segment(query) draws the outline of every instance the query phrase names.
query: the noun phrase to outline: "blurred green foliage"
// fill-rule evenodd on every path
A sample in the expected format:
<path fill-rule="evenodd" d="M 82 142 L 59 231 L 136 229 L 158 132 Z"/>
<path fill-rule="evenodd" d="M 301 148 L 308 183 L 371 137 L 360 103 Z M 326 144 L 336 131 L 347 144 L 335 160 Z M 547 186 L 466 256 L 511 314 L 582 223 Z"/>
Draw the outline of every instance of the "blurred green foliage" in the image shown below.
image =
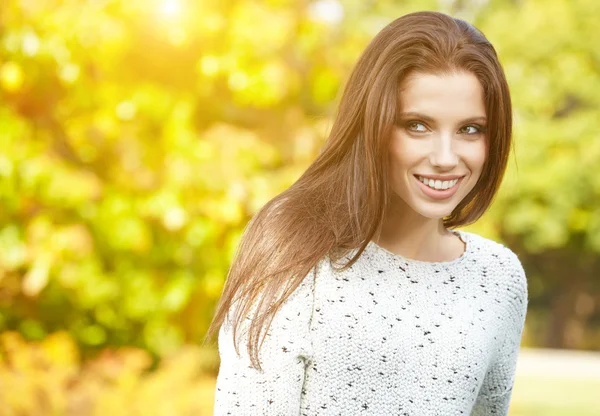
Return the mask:
<path fill-rule="evenodd" d="M 84 356 L 105 347 L 136 346 L 158 356 L 169 356 L 183 344 L 200 342 L 212 315 L 230 260 L 246 221 L 268 200 L 291 184 L 318 154 L 334 116 L 337 97 L 355 61 L 370 39 L 396 16 L 420 9 L 436 9 L 474 22 L 494 44 L 505 67 L 512 90 L 515 109 L 515 153 L 504 184 L 492 210 L 472 229 L 508 244 L 523 260 L 530 280 L 531 309 L 526 336 L 527 344 L 589 348 L 600 348 L 600 288 L 596 277 L 600 272 L 600 177 L 596 174 L 600 161 L 600 32 L 596 29 L 600 8 L 597 0 L 381 1 L 236 0 L 228 1 L 127 0 L 42 0 L 36 1 L 2 0 L 0 12 L 0 332 L 14 329 L 30 340 L 40 340 L 60 329 L 70 333 Z"/>

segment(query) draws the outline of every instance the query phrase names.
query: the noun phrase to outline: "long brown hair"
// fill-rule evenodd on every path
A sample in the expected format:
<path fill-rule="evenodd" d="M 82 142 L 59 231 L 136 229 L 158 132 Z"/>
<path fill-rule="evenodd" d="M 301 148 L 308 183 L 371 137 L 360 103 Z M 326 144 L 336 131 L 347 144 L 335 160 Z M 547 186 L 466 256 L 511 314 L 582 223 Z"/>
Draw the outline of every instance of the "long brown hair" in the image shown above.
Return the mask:
<path fill-rule="evenodd" d="M 436 12 L 417 12 L 397 18 L 378 33 L 361 55 L 346 84 L 331 132 L 318 157 L 292 186 L 268 202 L 248 223 L 236 252 L 214 317 L 204 341 L 213 336 L 224 321 L 232 305 L 239 302 L 233 321 L 233 334 L 236 351 L 239 355 L 236 331 L 251 311 L 255 312 L 249 328 L 247 347 L 252 363 L 260 369 L 259 348 L 276 312 L 321 259 L 328 256 L 334 263 L 356 248 L 356 253 L 341 269 L 349 267 L 356 261 L 382 224 L 390 198 L 388 187 L 388 141 L 395 122 L 399 96 L 399 85 L 410 72 L 432 73 L 471 72 L 479 79 L 484 91 L 488 130 L 488 156 L 480 178 L 473 189 L 444 220 L 444 225 L 449 228 L 465 225 L 476 221 L 490 205 L 503 177 L 511 144 L 512 123 L 511 102 L 507 82 L 494 48 L 481 32 L 465 21 Z"/>

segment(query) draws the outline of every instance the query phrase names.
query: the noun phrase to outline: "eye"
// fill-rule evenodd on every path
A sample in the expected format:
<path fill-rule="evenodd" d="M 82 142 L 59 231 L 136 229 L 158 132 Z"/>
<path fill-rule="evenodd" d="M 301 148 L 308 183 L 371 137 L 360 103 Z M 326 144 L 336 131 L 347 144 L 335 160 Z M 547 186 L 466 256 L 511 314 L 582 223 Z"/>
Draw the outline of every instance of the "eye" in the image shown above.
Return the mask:
<path fill-rule="evenodd" d="M 468 135 L 472 135 L 485 132 L 485 130 L 483 127 L 476 125 L 469 125 L 462 127 L 460 130 L 461 133 L 464 133 Z"/>
<path fill-rule="evenodd" d="M 411 121 L 406 123 L 406 126 L 408 130 L 416 132 L 423 132 L 427 131 L 426 127 L 422 123 L 415 121 Z"/>

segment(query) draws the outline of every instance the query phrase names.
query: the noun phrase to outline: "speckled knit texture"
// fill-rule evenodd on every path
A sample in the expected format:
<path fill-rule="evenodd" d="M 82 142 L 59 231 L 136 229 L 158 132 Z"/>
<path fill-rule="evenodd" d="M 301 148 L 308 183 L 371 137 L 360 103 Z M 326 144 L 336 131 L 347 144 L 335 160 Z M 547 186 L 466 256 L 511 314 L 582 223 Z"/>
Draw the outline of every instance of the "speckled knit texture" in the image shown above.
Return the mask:
<path fill-rule="evenodd" d="M 302 415 L 311 416 L 392 415 L 413 416 L 444 415 L 507 415 L 528 302 L 527 279 L 518 257 L 505 246 L 470 232 L 454 231 L 467 244 L 463 256 L 448 262 L 421 262 L 393 254 L 371 241 L 355 265 L 343 272 L 334 271 L 326 256 L 306 278 L 277 313 L 260 352 L 262 372 L 251 368 L 244 339 L 240 346 L 241 358 L 235 353 L 229 324 L 220 328 L 218 345 L 221 361 L 215 392 L 214 415 Z"/>

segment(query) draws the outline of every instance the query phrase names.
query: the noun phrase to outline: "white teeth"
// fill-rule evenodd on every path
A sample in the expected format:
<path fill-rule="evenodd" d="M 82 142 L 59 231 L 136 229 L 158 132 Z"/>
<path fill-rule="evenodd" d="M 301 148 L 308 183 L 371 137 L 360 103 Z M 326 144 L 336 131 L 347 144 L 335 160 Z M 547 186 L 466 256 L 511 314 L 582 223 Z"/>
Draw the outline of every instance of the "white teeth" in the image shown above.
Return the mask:
<path fill-rule="evenodd" d="M 425 184 L 430 187 L 437 190 L 443 190 L 451 188 L 457 184 L 458 180 L 459 179 L 455 179 L 448 181 L 435 180 L 418 176 L 418 179 Z"/>

